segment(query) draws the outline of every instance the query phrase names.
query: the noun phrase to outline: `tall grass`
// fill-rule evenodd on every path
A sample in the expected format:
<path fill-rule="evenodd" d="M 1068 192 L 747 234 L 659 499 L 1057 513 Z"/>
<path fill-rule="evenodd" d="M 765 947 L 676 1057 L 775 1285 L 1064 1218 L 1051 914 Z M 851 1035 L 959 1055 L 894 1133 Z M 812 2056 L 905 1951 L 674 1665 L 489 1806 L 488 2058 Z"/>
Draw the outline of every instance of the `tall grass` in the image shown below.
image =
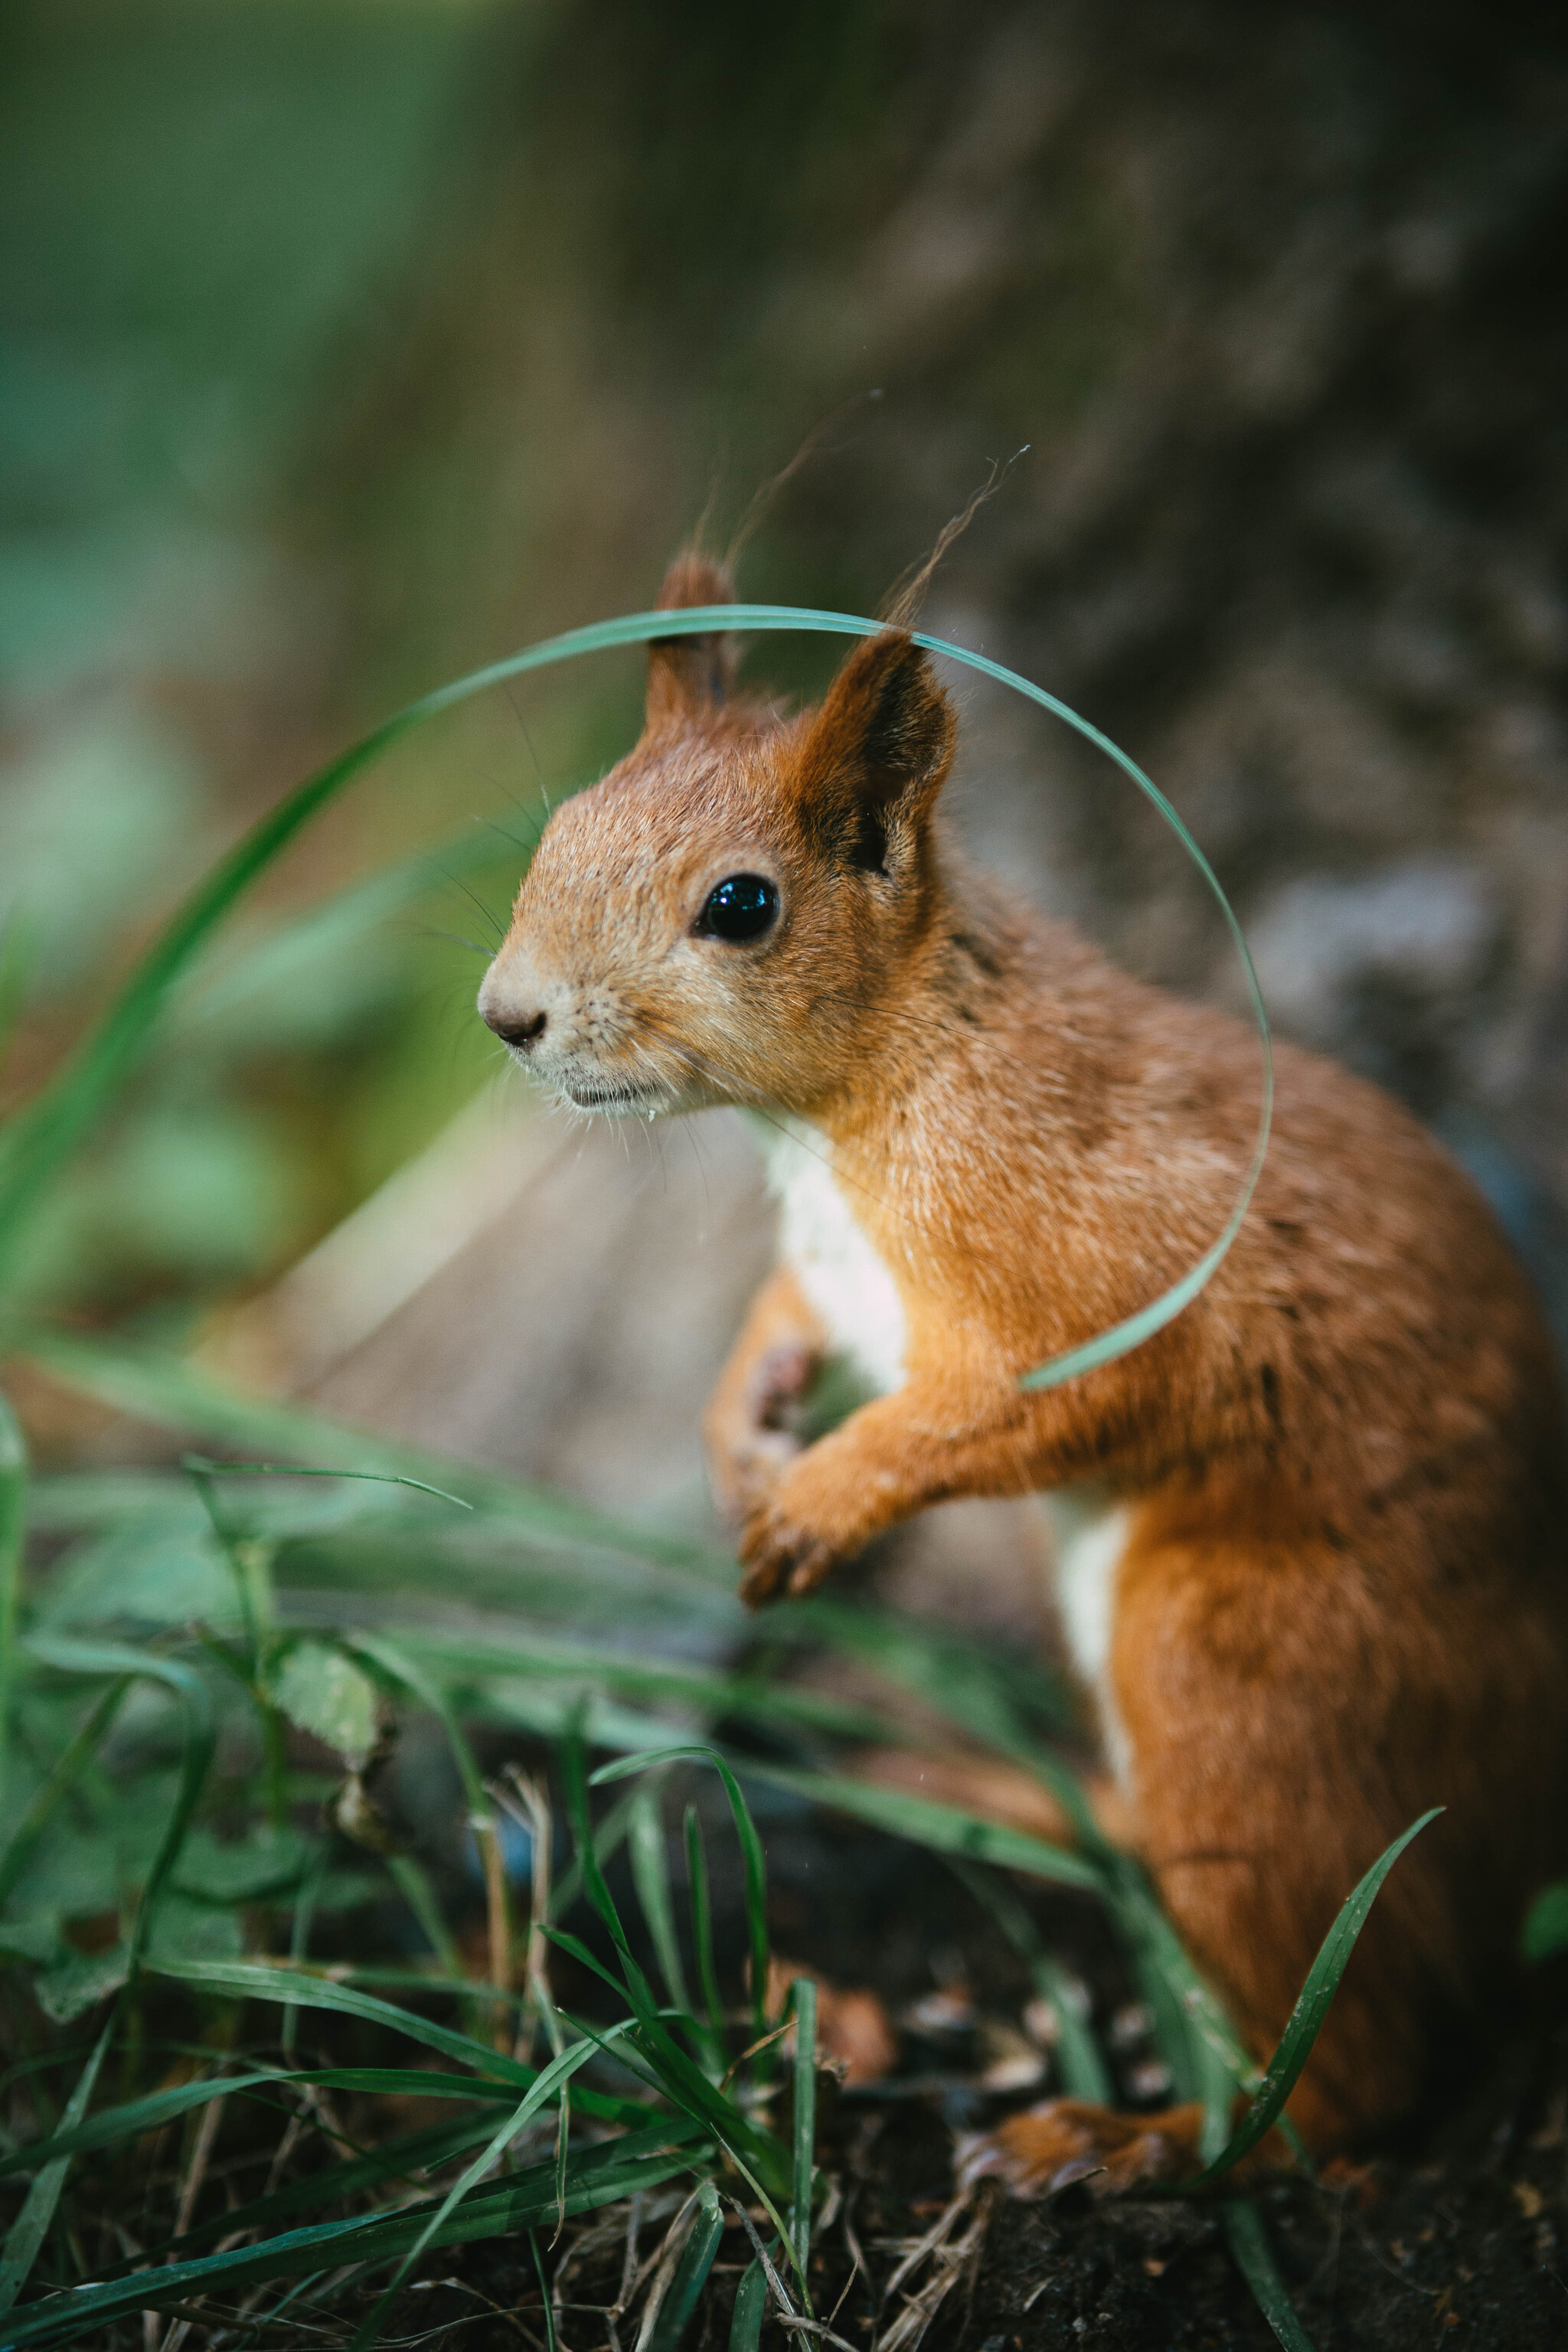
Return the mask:
<path fill-rule="evenodd" d="M 1375 1892 L 1418 1822 L 1349 1895 L 1269 2066 L 1257 2070 L 1182 1949 L 1135 1861 L 1107 1843 L 1053 1739 L 1061 1696 L 1044 1674 L 911 1621 L 830 1599 L 784 1604 L 770 1621 L 772 1659 L 805 1643 L 854 1657 L 984 1750 L 1031 1771 L 1065 1808 L 1076 1842 L 1061 1847 L 835 1769 L 843 1742 L 908 1738 L 896 1722 L 795 1686 L 763 1664 L 705 1664 L 669 1634 L 700 1635 L 709 1661 L 743 1649 L 731 1563 L 681 1538 L 214 1384 L 190 1367 L 11 1314 L 7 1349 L 78 1390 L 244 1459 L 188 1456 L 184 1469 L 30 1480 L 16 1419 L 0 1397 L 0 1951 L 10 1964 L 13 2107 L 33 2125 L 3 2156 L 21 2196 L 0 2256 L 0 2347 L 126 2341 L 150 2312 L 235 2346 L 308 2322 L 357 2349 L 379 2339 L 397 2290 L 444 2247 L 529 2233 L 552 2347 L 561 2260 L 549 2252 L 569 2220 L 630 2201 L 628 2276 L 609 2327 L 637 2310 L 640 2352 L 676 2352 L 708 2282 L 729 2212 L 753 2249 L 736 2292 L 733 2344 L 751 2352 L 768 2313 L 809 2334 L 816 2159 L 815 1989 L 803 1979 L 787 1998 L 795 2049 L 786 2069 L 770 1998 L 765 1853 L 742 1784 L 779 1787 L 954 1859 L 1063 2014 L 1063 2078 L 1096 2096 L 1110 2080 L 1091 2031 L 1061 2003 L 1062 1974 L 1013 1891 L 1017 1875 L 1089 1891 L 1104 1904 L 1149 2003 L 1174 2086 L 1207 2103 L 1204 2190 L 1275 2129 Z M 303 784 L 216 867 L 151 947 L 97 1027 L 0 1133 L 0 1304 L 30 1218 L 119 1090 L 205 940 L 287 844 L 419 710 L 405 714 Z M 480 1949 L 464 1948 L 435 1880 L 380 1820 L 373 1771 L 392 1724 L 418 1712 L 442 1727 L 485 1895 Z M 744 1988 L 721 1981 L 700 1820 L 686 1814 L 683 1924 L 660 1794 L 674 1765 L 718 1776 L 739 1850 L 748 1948 Z M 540 1780 L 486 1780 L 480 1748 L 501 1735 L 554 1741 L 572 1861 L 556 1878 L 550 1792 Z M 1252 2205 L 1226 2200 L 1229 2242 L 1282 2342 L 1305 2343 Z M 146 2242 L 112 2220 L 129 2180 L 181 2134 L 172 2225 Z M 260 2193 L 223 2203 L 211 2189 L 219 2124 L 245 2112 L 273 2156 Z M 393 1906 L 420 1959 L 315 1958 L 322 1930 Z M 909 2352 L 941 2296 L 912 2286 L 879 2341 Z M 592 2013 L 569 2011 L 552 1990 L 552 1953 L 595 1990 Z M 454 2119 L 400 2128 L 395 2101 L 446 2101 Z M 637 1910 L 628 1923 L 605 1872 L 625 1843 Z M 371 2142 L 350 2144 L 335 2101 L 383 2116 Z M 526 1916 L 506 1859 L 509 1835 L 530 1844 Z M 639 2214 L 667 2223 L 655 2257 L 640 2258 Z M 467 1603 L 461 1625 L 409 1592 Z"/>

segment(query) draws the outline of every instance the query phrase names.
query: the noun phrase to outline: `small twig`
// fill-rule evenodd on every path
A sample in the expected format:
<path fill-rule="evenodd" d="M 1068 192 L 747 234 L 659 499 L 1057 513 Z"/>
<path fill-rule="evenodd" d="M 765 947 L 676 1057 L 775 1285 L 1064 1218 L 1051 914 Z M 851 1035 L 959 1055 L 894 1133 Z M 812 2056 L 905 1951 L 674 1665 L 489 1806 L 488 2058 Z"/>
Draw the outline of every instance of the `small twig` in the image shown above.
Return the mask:
<path fill-rule="evenodd" d="M 771 2289 L 780 2307 L 781 2316 L 794 2317 L 799 2316 L 744 2206 L 735 2200 L 731 2200 L 732 2205 L 739 2215 Z"/>

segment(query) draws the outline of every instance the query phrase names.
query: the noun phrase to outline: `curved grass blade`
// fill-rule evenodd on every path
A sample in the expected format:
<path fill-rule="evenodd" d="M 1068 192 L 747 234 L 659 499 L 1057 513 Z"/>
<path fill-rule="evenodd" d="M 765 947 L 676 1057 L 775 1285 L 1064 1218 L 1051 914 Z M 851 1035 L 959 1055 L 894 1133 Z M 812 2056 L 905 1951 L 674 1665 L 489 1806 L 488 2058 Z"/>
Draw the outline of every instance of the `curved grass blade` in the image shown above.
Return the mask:
<path fill-rule="evenodd" d="M 566 2084 L 574 2074 L 604 2045 L 596 2041 L 583 2042 L 563 2053 L 545 2067 L 524 2097 L 450 2189 L 402 2258 L 391 2281 L 355 2334 L 350 2352 L 366 2352 L 375 2343 L 393 2300 L 409 2271 L 457 2207 L 528 2122 L 559 2091 L 563 2101 Z M 610 2030 L 606 2042 L 629 2029 L 626 2026 Z M 560 2198 L 563 2187 L 558 2165 L 557 2193 Z"/>
<path fill-rule="evenodd" d="M 588 1896 L 609 1929 L 623 1973 L 622 1993 L 633 2009 L 641 2032 L 637 2045 L 670 2101 L 689 2116 L 701 2118 L 763 2200 L 773 2219 L 773 2197 L 784 2193 L 788 2176 L 786 2157 L 773 2137 L 758 2127 L 712 2084 L 668 2032 L 647 1979 L 632 1952 L 594 1849 L 581 1737 L 574 1729 L 562 1744 L 562 1767 L 567 1806 Z M 552 1939 L 566 1942 L 556 1930 Z"/>
<path fill-rule="evenodd" d="M 26 2344 L 79 2342 L 89 2326 L 97 2327 L 127 2312 L 161 2307 L 216 2288 L 231 2288 L 336 2268 L 343 2263 L 372 2263 L 396 2259 L 423 2230 L 436 2200 L 424 2200 L 415 2206 L 301 2227 L 253 2245 L 177 2263 L 140 2269 L 127 2278 L 77 2288 L 28 2305 L 0 2327 L 0 2352 Z M 567 2211 L 582 2212 L 652 2188 L 700 2162 L 707 2137 L 697 2125 L 677 2116 L 635 2135 L 581 2151 L 570 2159 Z M 552 2164 L 530 2168 L 450 2214 L 431 2242 L 443 2245 L 513 2233 L 553 2220 L 556 2208 L 555 2168 Z"/>
<path fill-rule="evenodd" d="M 1346 1899 L 1314 1959 L 1284 2032 L 1247 2114 L 1218 2155 L 1197 2174 L 1178 2186 L 1184 2191 L 1204 2186 L 1221 2177 L 1261 2141 L 1277 2120 L 1307 2061 L 1369 1911 L 1391 1869 L 1415 1838 L 1444 1811 L 1436 1806 L 1423 1814 L 1386 1848 Z"/>
<path fill-rule="evenodd" d="M 302 2008 L 337 2011 L 383 2026 L 433 2049 L 480 2074 L 515 2085 L 520 2094 L 532 2084 L 533 2072 L 480 2042 L 328 1977 L 263 1963 L 160 1959 L 151 1966 L 149 1973 L 184 1982 L 199 1990 L 241 1999 L 258 1999 Z"/>
<path fill-rule="evenodd" d="M 76 2127 L 60 2129 L 47 2138 L 6 2150 L 0 2159 L 0 2178 L 36 2170 L 58 2158 L 136 2137 L 217 2098 L 232 2099 L 256 2093 L 269 2096 L 295 2084 L 372 2094 L 451 2097 L 485 2105 L 516 2099 L 516 2084 L 438 2074 L 426 2068 L 264 2069 L 240 2074 L 216 2075 L 174 2086 L 100 2112 Z"/>
<path fill-rule="evenodd" d="M 7 1132 L 0 1155 L 0 1281 L 5 1246 L 16 1248 L 29 1211 L 144 1050 L 169 992 L 218 923 L 304 825 L 383 751 L 425 720 L 508 678 L 602 650 L 723 628 L 876 637 L 887 625 L 879 620 L 814 608 L 736 604 L 625 615 L 559 635 L 435 690 L 395 714 L 301 782 L 258 822 L 183 902 L 81 1045 Z M 1136 1312 L 1022 1377 L 1024 1388 L 1051 1388 L 1129 1352 L 1181 1314 L 1214 1276 L 1239 1231 L 1262 1171 L 1273 1117 L 1274 1073 L 1268 1023 L 1258 981 L 1238 919 L 1209 862 L 1173 806 L 1131 756 L 1058 697 L 984 655 L 918 630 L 910 632 L 913 643 L 993 679 L 1058 718 L 1111 761 L 1147 799 L 1178 839 L 1217 905 L 1241 965 L 1262 1056 L 1260 1104 L 1253 1152 L 1225 1224 L 1214 1244 L 1186 1273 Z"/>
<path fill-rule="evenodd" d="M 1246 2199 L 1229 2199 L 1221 2203 L 1220 2219 L 1231 2252 L 1265 2318 L 1286 2352 L 1314 2352 L 1311 2340 L 1303 2326 L 1275 2264 L 1261 2216 L 1254 2203 Z"/>
<path fill-rule="evenodd" d="M 499 1677 L 598 1685 L 631 1696 L 673 1700 L 699 1706 L 713 1717 L 733 1715 L 798 1725 L 849 1739 L 894 1740 L 898 1735 L 886 1717 L 806 1689 L 771 1685 L 747 1674 L 736 1674 L 687 1660 L 652 1658 L 531 1633 L 526 1646 L 413 1625 L 387 1627 L 386 1634 L 403 1653 L 456 1678 L 478 1681 Z"/>
<path fill-rule="evenodd" d="M 340 2206 L 347 2200 L 363 2194 L 384 2197 L 390 2184 L 401 2183 L 414 2190 L 423 2186 L 413 2176 L 466 2154 L 492 2130 L 491 2116 L 483 2116 L 380 2142 L 373 2150 L 296 2179 L 263 2196 L 218 2213 L 178 2237 L 143 2249 L 99 2273 L 103 2281 L 125 2276 L 144 2266 L 185 2259 L 216 2238 L 253 2237 L 289 2217 Z"/>
<path fill-rule="evenodd" d="M 1568 1948 L 1568 1882 L 1556 1882 L 1542 1888 L 1527 1913 L 1521 1937 L 1520 1955 L 1527 1964 L 1537 1963 Z"/>
<path fill-rule="evenodd" d="M 723 2219 L 718 2195 L 711 2182 L 704 2181 L 699 2189 L 697 2216 L 647 2343 L 647 2352 L 678 2352 L 710 2271 L 722 2237 Z"/>
<path fill-rule="evenodd" d="M 319 1465 L 217 1462 L 195 1454 L 182 1456 L 182 1466 L 207 1477 L 246 1475 L 297 1477 L 331 1477 L 397 1486 L 433 1496 L 465 1510 L 472 1511 L 475 1506 L 462 1497 L 427 1481 L 404 1474 L 322 1467 Z"/>
<path fill-rule="evenodd" d="M 742 1851 L 752 1979 L 751 2000 L 753 2032 L 758 2038 L 767 2031 L 766 1993 L 772 1949 L 766 1924 L 766 1871 L 763 1846 L 733 1769 L 719 1750 L 700 1744 L 644 1752 L 600 1768 L 593 1777 L 595 1786 L 605 1784 L 658 1763 L 694 1759 L 710 1763 L 719 1773 L 726 1791 Z"/>

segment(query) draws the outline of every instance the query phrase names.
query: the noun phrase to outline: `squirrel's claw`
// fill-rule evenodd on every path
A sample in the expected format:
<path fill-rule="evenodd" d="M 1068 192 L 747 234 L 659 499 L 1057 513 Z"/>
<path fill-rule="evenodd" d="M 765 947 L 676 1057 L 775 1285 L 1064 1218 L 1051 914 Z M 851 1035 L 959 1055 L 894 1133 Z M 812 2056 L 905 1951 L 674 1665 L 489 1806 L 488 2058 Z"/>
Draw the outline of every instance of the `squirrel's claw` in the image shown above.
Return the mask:
<path fill-rule="evenodd" d="M 812 1591 L 831 1570 L 836 1556 L 832 1548 L 813 1531 L 791 1521 L 772 1501 L 755 1510 L 743 1528 L 739 1554 L 744 1570 L 740 1595 L 748 1607 L 757 1608 L 786 1592 L 795 1598 Z"/>

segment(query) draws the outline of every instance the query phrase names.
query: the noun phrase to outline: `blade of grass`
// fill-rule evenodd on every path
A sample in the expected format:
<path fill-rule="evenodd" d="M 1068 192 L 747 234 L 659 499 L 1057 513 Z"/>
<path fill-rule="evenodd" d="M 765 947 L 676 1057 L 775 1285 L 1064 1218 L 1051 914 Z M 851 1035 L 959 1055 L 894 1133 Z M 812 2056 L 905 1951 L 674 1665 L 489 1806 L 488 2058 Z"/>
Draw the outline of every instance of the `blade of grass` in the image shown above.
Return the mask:
<path fill-rule="evenodd" d="M 1286 2352 L 1313 2352 L 1312 2342 L 1302 2324 L 1276 2266 L 1261 2216 L 1254 2203 L 1246 2199 L 1226 2199 L 1220 2207 L 1221 2224 L 1233 2256 L 1264 2316 Z"/>
<path fill-rule="evenodd" d="M 595 1785 L 606 1784 L 655 1763 L 691 1760 L 709 1762 L 719 1773 L 729 1801 L 742 1853 L 750 1958 L 752 2035 L 759 2038 L 768 2030 L 766 2001 L 771 1948 L 766 1921 L 766 1872 L 763 1846 L 733 1769 L 720 1751 L 708 1746 L 695 1745 L 647 1752 L 604 1766 L 593 1776 Z"/>
<path fill-rule="evenodd" d="M 138 2272 L 125 2279 L 74 2289 L 31 2305 L 0 2327 L 0 2352 L 26 2344 L 80 2341 L 84 2331 L 129 2312 L 161 2307 L 216 2288 L 229 2289 L 351 2263 L 375 2263 L 395 2259 L 421 2233 L 434 2200 L 426 2200 L 413 2207 L 304 2226 L 254 2245 Z M 704 2135 L 688 2118 L 675 2117 L 637 2134 L 581 2151 L 572 2158 L 568 2211 L 586 2211 L 657 2186 L 701 2160 Z M 531 2167 L 450 2214 L 432 2242 L 443 2245 L 510 2234 L 553 2220 L 556 2203 L 554 2166 Z"/>
<path fill-rule="evenodd" d="M 68 1385 L 146 1421 L 275 1456 L 299 1457 L 334 1469 L 374 1471 L 458 1491 L 489 1518 L 541 1541 L 584 1545 L 646 1560 L 689 1578 L 691 1591 L 719 1608 L 729 1599 L 714 1587 L 734 1576 L 733 1563 L 688 1541 L 619 1520 L 570 1498 L 343 1425 L 300 1408 L 243 1395 L 176 1359 L 125 1349 L 77 1334 L 30 1326 L 9 1336 L 15 1352 Z M 744 1622 L 737 1601 L 733 1622 Z"/>
<path fill-rule="evenodd" d="M 521 2100 L 449 2190 L 413 2243 L 405 2250 L 389 2284 L 355 2334 L 350 2352 L 366 2352 L 376 2342 L 393 2300 L 409 2271 L 457 2207 L 531 2119 L 558 2091 L 563 2099 L 566 2084 L 582 2064 L 598 2053 L 599 2045 L 588 2041 L 564 2052 L 545 2067 Z M 627 2030 L 625 2026 L 610 2030 L 606 2042 Z M 557 2190 L 562 2190 L 558 2167 Z"/>
<path fill-rule="evenodd" d="M 722 2072 L 727 2051 L 724 2014 L 718 1986 L 713 1943 L 711 1907 L 706 1852 L 700 1817 L 694 1805 L 687 1806 L 684 1822 L 694 1956 L 719 2072 Z"/>
<path fill-rule="evenodd" d="M 697 2216 L 647 2342 L 647 2352 L 678 2352 L 710 2271 L 722 2237 L 723 2219 L 718 2195 L 711 2182 L 703 2181 L 699 2189 Z"/>
<path fill-rule="evenodd" d="M 768 2308 L 769 2284 L 760 2258 L 754 2257 L 743 2272 L 736 2294 L 729 2342 L 729 2352 L 758 2352 L 762 2327 Z"/>
<path fill-rule="evenodd" d="M 587 1895 L 610 1931 L 623 1975 L 622 1990 L 642 2028 L 637 2045 L 671 2101 L 689 2116 L 701 2118 L 761 2198 L 780 2230 L 773 2200 L 788 2181 L 787 2159 L 776 2142 L 723 2096 L 674 2040 L 663 2023 L 646 1979 L 632 1952 L 595 1853 L 581 1735 L 574 1727 L 562 1744 L 562 1766 L 568 1813 L 583 1865 Z"/>
<path fill-rule="evenodd" d="M 0 2251 L 0 2315 L 9 2310 L 27 2278 L 52 2222 L 71 2160 L 68 2155 L 57 2158 L 37 2173 Z M 104 2025 L 73 2089 L 62 2120 L 68 2133 L 80 2126 L 110 2043 L 119 2007 Z"/>
<path fill-rule="evenodd" d="M 28 1458 L 24 1433 L 6 1396 L 0 1391 L 0 1818 L 5 1818 L 11 1703 L 16 1668 L 16 1643 L 26 1517 Z"/>
<path fill-rule="evenodd" d="M 520 2092 L 531 2086 L 534 2071 L 519 2065 L 487 2044 L 321 1974 L 260 1963 L 160 1958 L 148 1971 L 222 1996 L 268 2000 L 287 2006 L 336 2011 L 378 2024 L 433 2049 L 485 2077 L 514 2084 Z"/>
<path fill-rule="evenodd" d="M 804 2280 L 807 2273 L 810 2252 L 813 2193 L 815 2176 L 816 2027 L 816 1986 L 811 1979 L 803 1977 L 794 1980 L 789 1990 L 795 2021 L 795 2045 L 793 2072 L 793 2190 L 790 2221 L 797 2270 Z"/>
<path fill-rule="evenodd" d="M 1215 2158 L 1181 2188 L 1184 2190 L 1206 2185 L 1227 2171 L 1262 2140 L 1279 2117 L 1306 2063 L 1368 1915 L 1387 1875 L 1407 1847 L 1445 1809 L 1436 1806 L 1423 1814 L 1392 1843 L 1364 1874 L 1342 1906 L 1311 1966 L 1283 2034 L 1246 2116 Z"/>
<path fill-rule="evenodd" d="M 628 1827 L 628 1850 L 637 1892 L 671 2004 L 682 2012 L 690 2013 L 691 2008 L 675 1927 L 668 1861 L 667 1841 L 658 1786 L 646 1780 L 636 1790 Z"/>
<path fill-rule="evenodd" d="M 219 2075 L 177 2085 L 110 2108 L 70 2128 L 63 2127 L 45 2139 L 7 2150 L 0 2161 L 0 2177 L 37 2170 L 59 2158 L 136 2137 L 217 2097 L 238 2098 L 255 2093 L 269 2095 L 297 2084 L 406 2095 L 447 2095 L 482 2104 L 516 2100 L 516 2084 L 477 2082 L 466 2077 L 443 2077 L 425 2069 L 266 2069 L 236 2075 Z"/>
<path fill-rule="evenodd" d="M 541 2291 L 547 2352 L 558 2352 L 557 2334 L 553 2299 L 536 2231 L 530 2231 L 528 2236 L 533 2263 Z"/>
<path fill-rule="evenodd" d="M 183 2235 L 140 2250 L 99 2272 L 100 2283 L 123 2277 L 144 2266 L 186 2258 L 215 2238 L 252 2237 L 289 2216 L 332 2208 L 365 2192 L 383 2199 L 390 2186 L 422 2187 L 414 2176 L 465 2154 L 491 2133 L 492 2117 L 486 2114 L 383 2141 L 372 2150 L 298 2179 L 262 2196 L 216 2214 Z"/>

